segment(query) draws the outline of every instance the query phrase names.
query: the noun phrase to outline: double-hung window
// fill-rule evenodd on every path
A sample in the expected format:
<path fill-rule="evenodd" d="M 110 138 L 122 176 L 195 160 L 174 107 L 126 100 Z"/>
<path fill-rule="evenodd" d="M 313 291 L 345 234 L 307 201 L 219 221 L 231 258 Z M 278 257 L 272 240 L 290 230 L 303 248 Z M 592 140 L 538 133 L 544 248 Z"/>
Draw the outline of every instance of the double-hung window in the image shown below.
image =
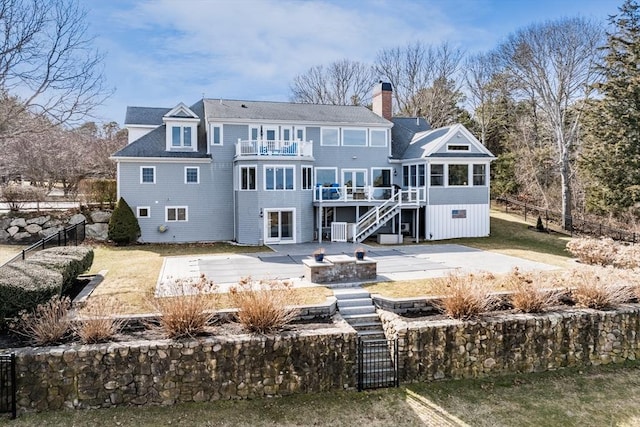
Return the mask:
<path fill-rule="evenodd" d="M 256 190 L 256 166 L 240 166 L 240 190 Z"/>
<path fill-rule="evenodd" d="M 295 190 L 294 179 L 294 166 L 267 166 L 265 169 L 265 190 Z"/>
<path fill-rule="evenodd" d="M 210 144 L 213 145 L 223 145 L 222 132 L 222 126 L 220 125 L 211 125 L 210 132 Z"/>
<path fill-rule="evenodd" d="M 166 222 L 184 222 L 188 221 L 188 207 L 184 206 L 166 206 Z"/>
<path fill-rule="evenodd" d="M 444 186 L 444 164 L 430 164 L 430 186 L 434 187 L 439 186 Z"/>
<path fill-rule="evenodd" d="M 140 169 L 140 182 L 144 184 L 155 184 L 155 166 L 142 166 Z"/>
<path fill-rule="evenodd" d="M 302 166 L 301 170 L 302 172 L 302 180 L 301 178 L 302 185 L 302 189 L 305 190 L 313 189 L 312 174 L 312 167 L 308 166 Z"/>
<path fill-rule="evenodd" d="M 171 143 L 172 147 L 181 147 L 192 148 L 192 128 L 189 126 L 172 126 L 172 136 Z"/>
<path fill-rule="evenodd" d="M 199 182 L 199 167 L 185 167 L 185 183 L 190 184 L 198 184 Z"/>
<path fill-rule="evenodd" d="M 476 186 L 485 186 L 486 184 L 486 165 L 482 164 L 474 164 L 473 167 L 473 185 Z"/>

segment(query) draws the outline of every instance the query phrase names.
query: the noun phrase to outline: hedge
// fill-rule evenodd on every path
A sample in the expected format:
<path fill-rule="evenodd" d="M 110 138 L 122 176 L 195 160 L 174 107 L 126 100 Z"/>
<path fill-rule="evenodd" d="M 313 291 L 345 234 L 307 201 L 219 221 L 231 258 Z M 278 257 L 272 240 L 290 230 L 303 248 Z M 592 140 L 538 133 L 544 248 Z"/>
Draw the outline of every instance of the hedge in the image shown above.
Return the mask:
<path fill-rule="evenodd" d="M 22 261 L 0 266 L 0 319 L 15 316 L 22 310 L 32 310 L 38 305 L 46 302 L 56 295 L 60 295 L 62 291 L 63 278 L 61 273 L 41 265 Z"/>
<path fill-rule="evenodd" d="M 90 269 L 93 261 L 94 254 L 92 248 L 84 246 L 66 246 L 64 247 L 56 247 L 43 250 L 36 253 L 26 260 L 27 264 L 35 264 L 55 270 L 62 274 L 63 280 L 62 292 L 64 292 L 70 289 L 79 275 Z"/>

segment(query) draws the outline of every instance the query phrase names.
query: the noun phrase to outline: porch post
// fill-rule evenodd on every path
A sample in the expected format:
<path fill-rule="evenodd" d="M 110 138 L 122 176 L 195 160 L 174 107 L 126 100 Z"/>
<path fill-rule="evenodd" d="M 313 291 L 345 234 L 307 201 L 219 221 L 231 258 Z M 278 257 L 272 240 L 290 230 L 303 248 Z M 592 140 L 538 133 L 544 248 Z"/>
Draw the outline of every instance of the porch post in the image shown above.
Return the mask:
<path fill-rule="evenodd" d="M 317 209 L 318 214 L 317 214 L 318 234 L 318 242 L 321 243 L 322 241 L 322 206 L 318 206 Z"/>

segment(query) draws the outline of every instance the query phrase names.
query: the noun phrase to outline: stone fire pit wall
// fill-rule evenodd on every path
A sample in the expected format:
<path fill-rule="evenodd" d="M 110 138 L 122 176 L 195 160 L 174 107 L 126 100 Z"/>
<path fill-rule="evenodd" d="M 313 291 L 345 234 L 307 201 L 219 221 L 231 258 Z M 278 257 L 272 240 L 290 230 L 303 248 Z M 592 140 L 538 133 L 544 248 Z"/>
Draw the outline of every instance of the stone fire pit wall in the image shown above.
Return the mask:
<path fill-rule="evenodd" d="M 497 314 L 470 321 L 446 320 L 425 320 L 413 321 L 385 311 L 379 310 L 387 336 L 398 336 L 400 381 L 427 381 L 446 378 L 466 378 L 505 374 L 546 371 L 566 367 L 577 367 L 621 362 L 640 359 L 640 304 L 629 304 L 614 311 L 601 311 L 586 309 L 571 309 L 543 314 Z"/>
<path fill-rule="evenodd" d="M 65 408 L 94 408 L 118 405 L 164 405 L 184 402 L 280 396 L 295 393 L 318 392 L 355 387 L 356 332 L 347 326 L 269 336 L 225 336 L 183 341 L 162 340 L 92 345 L 73 345 L 50 348 L 21 349 L 16 351 L 18 384 L 17 398 L 19 410 L 49 410 Z"/>

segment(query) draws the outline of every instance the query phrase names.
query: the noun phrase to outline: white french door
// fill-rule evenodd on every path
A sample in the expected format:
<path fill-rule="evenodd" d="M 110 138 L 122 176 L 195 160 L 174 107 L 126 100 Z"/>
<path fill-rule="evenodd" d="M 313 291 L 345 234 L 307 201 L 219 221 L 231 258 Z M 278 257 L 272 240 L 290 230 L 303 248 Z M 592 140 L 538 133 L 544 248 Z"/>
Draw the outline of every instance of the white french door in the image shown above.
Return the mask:
<path fill-rule="evenodd" d="M 295 209 L 265 209 L 265 243 L 295 243 Z"/>
<path fill-rule="evenodd" d="M 342 172 L 342 185 L 346 187 L 347 195 L 351 196 L 356 193 L 360 192 L 364 193 L 364 188 L 367 184 L 367 169 L 344 169 Z"/>

